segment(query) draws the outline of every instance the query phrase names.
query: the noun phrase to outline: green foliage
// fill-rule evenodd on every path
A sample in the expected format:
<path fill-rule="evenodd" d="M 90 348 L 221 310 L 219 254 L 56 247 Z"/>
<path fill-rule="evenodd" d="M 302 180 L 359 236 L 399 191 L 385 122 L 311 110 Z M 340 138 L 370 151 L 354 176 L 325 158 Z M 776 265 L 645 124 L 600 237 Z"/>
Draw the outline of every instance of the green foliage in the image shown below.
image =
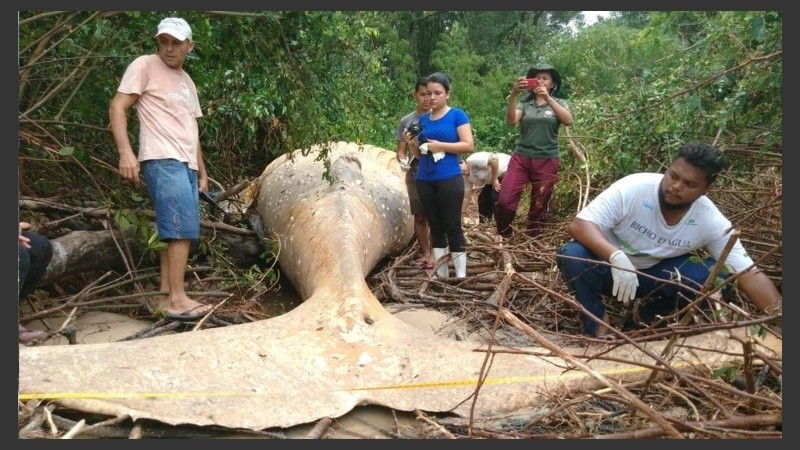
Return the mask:
<path fill-rule="evenodd" d="M 767 334 L 767 328 L 761 325 L 753 325 L 748 328 L 749 333 L 752 335 L 758 337 L 756 338 L 762 339 L 766 338 Z"/>
<path fill-rule="evenodd" d="M 712 371 L 712 378 L 717 379 L 721 379 L 729 383 L 736 379 L 742 371 L 742 367 L 740 362 L 736 361 L 727 365 L 717 368 Z"/>
<path fill-rule="evenodd" d="M 583 168 L 588 167 L 593 188 L 601 189 L 628 172 L 661 171 L 679 145 L 689 139 L 716 140 L 722 147 L 739 142 L 758 143 L 766 148 L 782 141 L 782 12 L 776 11 L 614 11 L 610 19 L 574 32 L 566 25 L 579 11 L 263 11 L 241 12 L 176 11 L 19 11 L 19 75 L 20 191 L 25 195 L 75 198 L 61 193 L 65 186 L 81 186 L 85 199 L 101 199 L 119 209 L 146 207 L 147 199 L 133 191 L 117 174 L 118 154 L 108 128 L 108 106 L 126 66 L 137 56 L 157 50 L 153 34 L 160 19 L 171 14 L 185 17 L 192 26 L 197 47 L 184 66 L 197 84 L 202 105 L 201 139 L 209 175 L 227 187 L 258 176 L 270 161 L 291 150 L 325 142 L 341 140 L 369 143 L 393 150 L 396 124 L 414 105 L 408 94 L 417 76 L 440 70 L 453 77 L 452 105 L 465 109 L 472 123 L 477 150 L 512 152 L 519 131 L 505 124 L 506 97 L 514 80 L 540 59 L 558 67 L 565 85 L 559 96 L 567 99 L 576 123 L 562 131 L 562 180 L 584 179 Z M 567 133 L 587 151 L 588 165 L 579 165 L 567 149 Z M 564 205 L 574 205 L 579 191 L 568 185 L 555 192 Z M 131 112 L 129 135 L 135 144 L 139 126 Z"/>
<path fill-rule="evenodd" d="M 559 36 L 553 43 L 553 54 L 548 56 L 561 71 L 570 92 L 570 105 L 576 121 L 571 134 L 587 137 L 592 161 L 592 177 L 596 186 L 603 186 L 628 173 L 639 171 L 661 171 L 681 142 L 698 139 L 711 141 L 718 137 L 722 149 L 735 142 L 777 142 L 781 140 L 782 107 L 781 97 L 780 14 L 773 12 L 721 12 L 713 14 L 688 12 L 680 14 L 652 13 L 652 19 L 644 29 L 631 29 L 616 21 L 607 21 L 586 30 L 573 38 Z"/>
<path fill-rule="evenodd" d="M 548 61 L 560 70 L 562 76 L 569 75 L 563 86 L 565 93 L 559 94 L 565 98 L 580 99 L 608 94 L 616 95 L 620 92 L 641 89 L 641 84 L 638 80 L 648 62 L 656 60 L 663 55 L 663 51 L 658 52 L 645 48 L 637 42 L 639 31 L 609 22 L 604 22 L 588 28 L 575 36 L 562 34 L 553 39 L 545 56 Z"/>
<path fill-rule="evenodd" d="M 148 249 L 154 252 L 158 252 L 165 251 L 167 247 L 167 243 L 159 240 L 159 236 L 157 230 L 152 229 L 147 218 L 128 209 L 119 209 L 115 211 L 114 218 L 116 225 L 124 232 L 131 232 L 140 238 L 142 242 L 145 242 Z"/>
<path fill-rule="evenodd" d="M 153 231 L 147 241 L 148 249 L 156 253 L 166 251 L 168 246 L 167 243 L 160 240 L 157 230 Z"/>
<path fill-rule="evenodd" d="M 610 19 L 618 24 L 629 28 L 642 29 L 650 22 L 650 11 L 612 11 L 610 17 Z"/>
<path fill-rule="evenodd" d="M 274 286 L 278 281 L 278 276 L 276 271 L 272 269 L 262 269 L 259 267 L 254 265 L 243 272 L 237 279 L 237 287 L 242 290 L 258 288 L 260 286 Z"/>

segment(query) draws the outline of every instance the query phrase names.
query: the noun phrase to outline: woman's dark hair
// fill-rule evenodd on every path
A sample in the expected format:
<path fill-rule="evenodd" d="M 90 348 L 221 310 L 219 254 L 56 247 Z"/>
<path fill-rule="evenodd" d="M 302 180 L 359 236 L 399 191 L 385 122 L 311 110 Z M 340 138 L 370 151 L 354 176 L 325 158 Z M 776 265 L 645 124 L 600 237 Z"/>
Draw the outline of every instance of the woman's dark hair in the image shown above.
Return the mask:
<path fill-rule="evenodd" d="M 440 72 L 435 72 L 427 77 L 427 83 L 433 82 L 441 84 L 445 89 L 446 93 L 450 91 L 450 87 L 451 79 L 447 74 Z"/>
<path fill-rule="evenodd" d="M 698 141 L 694 141 L 686 143 L 680 147 L 675 159 L 682 158 L 693 166 L 705 172 L 707 185 L 713 183 L 719 173 L 723 170 L 728 167 L 728 159 L 719 149 L 706 143 Z"/>

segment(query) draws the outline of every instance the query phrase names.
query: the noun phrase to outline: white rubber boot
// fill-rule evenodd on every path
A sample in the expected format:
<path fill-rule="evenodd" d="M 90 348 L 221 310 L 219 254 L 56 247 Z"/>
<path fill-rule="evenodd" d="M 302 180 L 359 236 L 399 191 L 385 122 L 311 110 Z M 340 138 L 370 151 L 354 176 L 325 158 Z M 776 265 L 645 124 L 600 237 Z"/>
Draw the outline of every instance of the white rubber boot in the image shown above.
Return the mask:
<path fill-rule="evenodd" d="M 449 278 L 449 261 L 446 261 L 437 268 L 436 272 L 438 278 Z M 434 261 L 435 265 L 439 259 L 449 253 L 449 248 L 433 248 L 432 250 Z"/>
<path fill-rule="evenodd" d="M 454 252 L 452 258 L 455 271 L 455 278 L 465 278 L 467 273 L 467 257 L 466 252 Z"/>

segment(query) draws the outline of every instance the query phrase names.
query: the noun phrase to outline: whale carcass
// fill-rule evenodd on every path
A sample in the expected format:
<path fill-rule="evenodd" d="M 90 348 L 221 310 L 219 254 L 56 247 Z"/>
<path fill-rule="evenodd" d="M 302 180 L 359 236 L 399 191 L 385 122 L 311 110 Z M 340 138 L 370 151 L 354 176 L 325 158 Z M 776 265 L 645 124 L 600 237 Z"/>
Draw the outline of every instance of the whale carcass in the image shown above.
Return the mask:
<path fill-rule="evenodd" d="M 493 356 L 476 400 L 471 399 L 487 358 L 479 344 L 448 339 L 405 323 L 385 310 L 368 288 L 365 277 L 381 259 L 407 247 L 413 233 L 403 175 L 391 151 L 368 145 L 340 142 L 327 144 L 332 182 L 323 178 L 324 164 L 319 159 L 322 146 L 295 152 L 273 161 L 261 175 L 257 207 L 266 231 L 280 240 L 279 263 L 305 301 L 285 315 L 252 323 L 117 343 L 19 348 L 19 399 L 44 398 L 78 410 L 101 414 L 151 419 L 170 424 L 214 425 L 257 430 L 308 423 L 326 417 L 340 417 L 358 405 L 371 404 L 407 411 L 451 412 L 463 415 L 490 416 L 537 404 L 544 392 L 597 385 L 595 378 L 568 366 L 561 358 L 543 351 L 499 353 Z M 624 345 L 609 353 L 610 359 L 591 361 L 590 368 L 615 380 L 643 378 L 650 374 L 636 363 L 651 361 Z M 675 353 L 684 363 L 709 362 L 702 349 L 708 347 L 712 359 L 728 358 L 727 339 L 702 337 L 686 338 L 686 354 Z M 651 342 L 642 345 L 659 354 L 664 342 Z M 613 361 L 614 357 L 632 362 L 628 364 Z"/>

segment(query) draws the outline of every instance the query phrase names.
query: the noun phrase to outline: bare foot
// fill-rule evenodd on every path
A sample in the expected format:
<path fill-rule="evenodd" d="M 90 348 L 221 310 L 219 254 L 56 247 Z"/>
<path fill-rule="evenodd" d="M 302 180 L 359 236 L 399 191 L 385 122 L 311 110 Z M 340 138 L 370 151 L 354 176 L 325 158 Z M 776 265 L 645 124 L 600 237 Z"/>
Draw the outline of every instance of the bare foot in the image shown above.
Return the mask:
<path fill-rule="evenodd" d="M 182 319 L 202 317 L 207 314 L 213 309 L 212 305 L 199 302 L 192 299 L 187 296 L 172 297 L 159 295 L 157 301 L 158 308 L 166 317 Z"/>
<path fill-rule="evenodd" d="M 432 256 L 430 255 L 419 255 L 414 261 L 414 265 L 418 267 L 422 267 L 426 269 L 432 269 L 433 261 L 434 263 Z"/>

